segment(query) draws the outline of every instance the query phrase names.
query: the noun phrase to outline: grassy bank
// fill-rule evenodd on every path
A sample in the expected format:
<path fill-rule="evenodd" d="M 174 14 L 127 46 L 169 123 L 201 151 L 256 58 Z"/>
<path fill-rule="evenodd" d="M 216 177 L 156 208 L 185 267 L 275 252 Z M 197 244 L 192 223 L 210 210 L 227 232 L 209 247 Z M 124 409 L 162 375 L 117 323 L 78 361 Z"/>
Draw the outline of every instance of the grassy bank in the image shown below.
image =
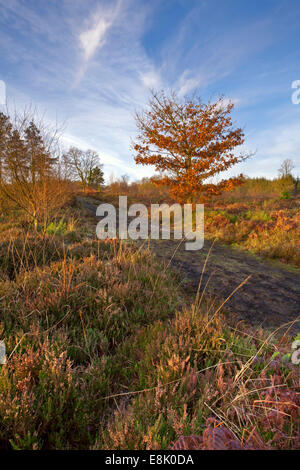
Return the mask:
<path fill-rule="evenodd" d="M 299 204 L 299 198 L 293 198 L 288 200 L 251 200 L 247 202 L 217 202 L 211 203 L 206 206 L 205 217 L 205 233 L 207 237 L 216 238 L 223 243 L 239 246 L 244 249 L 264 257 L 278 260 L 285 263 L 299 267 L 300 265 L 300 257 L 299 234 L 300 227 Z"/>

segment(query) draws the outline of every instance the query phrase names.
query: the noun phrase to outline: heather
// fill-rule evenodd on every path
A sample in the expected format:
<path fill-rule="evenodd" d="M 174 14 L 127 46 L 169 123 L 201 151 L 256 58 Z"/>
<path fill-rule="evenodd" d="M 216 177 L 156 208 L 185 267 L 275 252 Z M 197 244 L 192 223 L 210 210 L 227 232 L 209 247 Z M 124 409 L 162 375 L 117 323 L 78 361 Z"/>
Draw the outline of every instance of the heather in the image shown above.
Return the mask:
<path fill-rule="evenodd" d="M 25 224 L 21 215 L 3 215 L 0 246 L 2 269 L 0 285 L 1 339 L 6 342 L 7 364 L 0 366 L 0 413 L 1 419 L 0 444 L 2 449 L 152 449 L 191 445 L 197 448 L 239 447 L 246 448 L 296 448 L 299 443 L 298 419 L 299 415 L 299 374 L 290 359 L 291 337 L 250 328 L 227 313 L 226 307 L 201 295 L 193 300 L 182 290 L 175 275 L 158 263 L 147 247 L 113 240 L 101 242 L 94 237 L 95 222 L 72 203 L 64 207 L 58 217 L 48 222 L 51 228 L 37 233 L 32 226 Z"/>
<path fill-rule="evenodd" d="M 299 267 L 300 265 L 300 254 L 299 239 L 300 227 L 299 204 L 299 197 L 295 196 L 290 199 L 266 199 L 262 200 L 252 199 L 253 200 L 234 202 L 218 201 L 208 204 L 206 208 L 205 225 L 205 232 L 207 237 L 215 238 L 221 242 L 235 246 L 249 251 L 261 256 Z"/>

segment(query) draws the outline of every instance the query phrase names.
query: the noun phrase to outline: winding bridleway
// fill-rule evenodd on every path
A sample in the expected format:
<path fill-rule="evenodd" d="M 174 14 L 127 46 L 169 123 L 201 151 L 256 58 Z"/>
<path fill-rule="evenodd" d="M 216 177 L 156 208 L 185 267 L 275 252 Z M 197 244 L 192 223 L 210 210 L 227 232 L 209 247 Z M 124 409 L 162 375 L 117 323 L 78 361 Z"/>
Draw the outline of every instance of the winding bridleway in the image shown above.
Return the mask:
<path fill-rule="evenodd" d="M 277 328 L 300 317 L 300 270 L 286 268 L 276 263 L 256 257 L 248 252 L 215 243 L 211 251 L 203 273 L 203 267 L 212 243 L 209 239 L 205 241 L 203 249 L 196 251 L 186 251 L 183 243 L 172 240 L 151 240 L 150 246 L 158 258 L 164 262 L 170 263 L 170 267 L 175 268 L 178 273 L 186 291 L 193 295 L 197 292 L 199 281 L 202 275 L 201 286 L 206 288 L 205 292 L 211 296 L 222 299 L 227 299 L 238 286 L 247 278 L 251 276 L 226 302 L 226 308 L 235 313 L 239 319 L 245 320 L 252 325 L 256 326 L 260 325 L 266 328 Z M 83 198 L 78 198 L 78 203 L 91 214 L 96 215 L 96 205 Z M 290 331 L 293 335 L 300 331 L 300 322 L 296 322 Z"/>

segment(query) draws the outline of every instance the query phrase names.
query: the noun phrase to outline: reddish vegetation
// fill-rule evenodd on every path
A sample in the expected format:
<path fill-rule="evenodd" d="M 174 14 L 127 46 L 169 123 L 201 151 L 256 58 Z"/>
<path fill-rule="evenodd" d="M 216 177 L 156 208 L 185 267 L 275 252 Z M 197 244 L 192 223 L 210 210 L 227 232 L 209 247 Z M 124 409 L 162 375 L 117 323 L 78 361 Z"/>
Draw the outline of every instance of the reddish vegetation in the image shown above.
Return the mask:
<path fill-rule="evenodd" d="M 183 202 L 197 198 L 200 192 L 202 196 L 219 194 L 224 191 L 232 190 L 236 185 L 241 184 L 244 179 L 240 176 L 223 180 L 219 183 L 205 183 L 206 180 L 230 168 L 237 163 L 244 160 L 246 156 L 237 156 L 233 150 L 244 142 L 244 135 L 241 128 L 233 128 L 231 114 L 234 105 L 231 103 L 227 104 L 221 99 L 214 103 L 203 104 L 200 99 L 190 99 L 182 102 L 173 94 L 168 97 L 163 93 L 159 94 L 153 93 L 150 103 L 150 110 L 136 116 L 136 121 L 140 134 L 134 148 L 136 155 L 135 159 L 136 163 L 146 165 L 153 165 L 156 170 L 163 172 L 163 177 L 152 180 L 159 185 L 168 185 L 174 198 Z"/>
<path fill-rule="evenodd" d="M 300 244 L 299 240 L 300 224 L 299 205 L 300 201 L 298 196 L 287 200 L 249 200 L 247 205 L 243 202 L 239 203 L 213 202 L 206 205 L 205 228 L 206 236 L 216 238 L 222 242 L 233 244 L 237 244 L 241 247 L 267 257 L 276 259 L 296 266 L 300 266 Z"/>
<path fill-rule="evenodd" d="M 290 378 L 294 378 L 295 389 L 288 388 L 282 375 L 280 369 L 280 361 L 274 361 L 274 365 L 277 370 L 271 377 L 271 386 L 267 380 L 265 372 L 263 371 L 260 378 L 260 384 L 262 388 L 260 398 L 253 401 L 252 408 L 252 412 L 259 416 L 256 412 L 256 408 L 264 411 L 257 421 L 256 425 L 249 429 L 243 429 L 243 436 L 240 440 L 228 426 L 221 421 L 214 418 L 208 418 L 202 436 L 198 435 L 181 436 L 169 448 L 173 450 L 258 450 L 285 449 L 288 441 L 291 449 L 299 449 L 300 445 L 300 432 L 295 432 L 292 437 L 287 433 L 287 429 L 290 427 L 291 423 L 296 423 L 300 417 L 300 394 L 296 391 L 300 386 L 300 380 L 296 367 L 290 374 Z M 262 439 L 263 434 L 268 435 L 270 432 L 273 436 L 267 442 Z"/>
<path fill-rule="evenodd" d="M 243 443 L 235 436 L 233 432 L 226 427 L 222 422 L 212 418 L 208 418 L 206 422 L 206 427 L 202 436 L 197 435 L 187 436 L 182 436 L 169 448 L 172 450 L 253 450 L 258 447 L 253 446 L 250 442 L 253 438 L 253 436 Z M 264 448 L 263 443 L 260 448 Z"/>

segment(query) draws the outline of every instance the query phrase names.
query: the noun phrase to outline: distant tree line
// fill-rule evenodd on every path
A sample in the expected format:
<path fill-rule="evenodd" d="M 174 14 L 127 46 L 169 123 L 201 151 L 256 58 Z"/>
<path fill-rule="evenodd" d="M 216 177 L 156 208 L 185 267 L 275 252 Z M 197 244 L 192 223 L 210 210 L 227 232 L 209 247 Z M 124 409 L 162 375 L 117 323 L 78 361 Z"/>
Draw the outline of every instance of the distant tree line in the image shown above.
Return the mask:
<path fill-rule="evenodd" d="M 52 214 L 64 204 L 70 195 L 71 189 L 70 182 L 79 180 L 85 193 L 89 187 L 100 189 L 104 182 L 104 176 L 98 153 L 92 150 L 83 151 L 72 146 L 66 153 L 62 152 L 59 143 L 59 133 L 57 129 L 52 129 L 41 122 L 36 121 L 34 113 L 26 111 L 24 113 L 11 116 L 7 113 L 0 112 L 0 199 L 8 201 L 25 212 L 36 228 L 40 225 L 46 226 Z"/>

